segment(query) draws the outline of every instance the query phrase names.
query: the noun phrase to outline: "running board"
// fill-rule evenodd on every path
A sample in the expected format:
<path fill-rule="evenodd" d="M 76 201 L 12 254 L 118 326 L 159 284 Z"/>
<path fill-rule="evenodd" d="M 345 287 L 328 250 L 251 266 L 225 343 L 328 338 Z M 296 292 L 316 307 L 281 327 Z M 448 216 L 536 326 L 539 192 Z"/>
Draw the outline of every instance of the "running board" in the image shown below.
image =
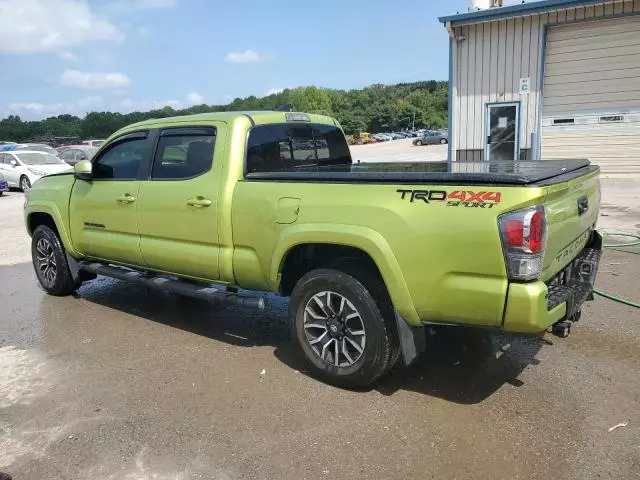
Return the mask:
<path fill-rule="evenodd" d="M 206 300 L 218 299 L 232 304 L 261 310 L 265 308 L 265 299 L 260 297 L 254 297 L 226 291 L 224 287 L 220 288 L 209 285 L 192 283 L 151 273 L 146 273 L 105 264 L 86 261 L 78 261 L 80 270 L 142 285 L 173 293 Z"/>

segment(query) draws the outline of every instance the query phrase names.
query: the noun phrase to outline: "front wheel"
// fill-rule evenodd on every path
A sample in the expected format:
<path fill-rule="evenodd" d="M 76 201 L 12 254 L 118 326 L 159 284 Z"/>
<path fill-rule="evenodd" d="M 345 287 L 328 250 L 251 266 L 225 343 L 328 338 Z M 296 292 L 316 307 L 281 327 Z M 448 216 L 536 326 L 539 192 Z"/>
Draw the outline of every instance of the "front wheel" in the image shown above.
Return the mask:
<path fill-rule="evenodd" d="M 447 140 L 443 138 L 440 140 L 441 145 L 442 144 L 447 144 Z"/>
<path fill-rule="evenodd" d="M 373 296 L 361 282 L 352 276 L 337 270 L 319 268 L 304 275 L 297 284 L 291 296 L 289 311 L 292 322 L 293 334 L 296 343 L 315 375 L 331 384 L 351 388 L 368 386 L 381 376 L 393 362 L 396 342 L 392 331 L 394 324 L 385 318 Z"/>
<path fill-rule="evenodd" d="M 78 285 L 73 279 L 68 264 L 64 249 L 58 236 L 51 228 L 45 225 L 40 225 L 34 231 L 32 235 L 32 245 L 31 247 L 33 264 L 37 278 L 46 292 L 52 295 L 61 296 L 69 295 L 77 289 Z"/>
<path fill-rule="evenodd" d="M 30 181 L 27 176 L 23 175 L 20 179 L 20 187 L 23 192 L 24 192 L 28 191 L 31 187 L 31 185 Z"/>
<path fill-rule="evenodd" d="M 422 146 L 422 141 L 419 140 L 415 142 L 415 145 L 418 146 Z"/>

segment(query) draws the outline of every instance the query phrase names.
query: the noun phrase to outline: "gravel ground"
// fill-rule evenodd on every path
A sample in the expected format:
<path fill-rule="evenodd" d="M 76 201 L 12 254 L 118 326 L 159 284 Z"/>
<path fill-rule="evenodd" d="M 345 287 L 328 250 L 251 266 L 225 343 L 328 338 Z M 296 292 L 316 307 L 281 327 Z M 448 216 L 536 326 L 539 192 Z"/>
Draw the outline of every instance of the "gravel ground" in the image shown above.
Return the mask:
<path fill-rule="evenodd" d="M 38 286 L 29 260 L 29 240 L 22 223 L 23 194 L 13 191 L 0 199 L 0 231 L 3 239 L 0 263 L 2 319 L 0 323 L 0 469 L 19 479 L 349 479 L 353 478 L 522 479 L 633 479 L 640 471 L 640 316 L 637 311 L 598 297 L 587 305 L 570 338 L 509 336 L 484 330 L 442 329 L 429 336 L 427 353 L 410 369 L 397 369 L 370 390 L 348 391 L 329 387 L 308 376 L 289 344 L 286 322 L 286 301 L 273 297 L 265 313 L 174 296 L 103 278 L 84 285 L 75 297 L 58 298 L 45 295 Z M 612 228 L 639 229 L 639 179 L 604 179 L 602 223 Z M 639 250 L 608 250 L 601 263 L 598 287 L 640 300 L 640 254 Z"/>
<path fill-rule="evenodd" d="M 415 146 L 412 144 L 413 138 L 396 140 L 368 145 L 359 145 L 351 146 L 351 151 L 354 161 L 369 162 L 379 162 L 400 161 L 404 162 L 417 161 L 446 161 L 448 157 L 447 145 L 433 145 Z"/>

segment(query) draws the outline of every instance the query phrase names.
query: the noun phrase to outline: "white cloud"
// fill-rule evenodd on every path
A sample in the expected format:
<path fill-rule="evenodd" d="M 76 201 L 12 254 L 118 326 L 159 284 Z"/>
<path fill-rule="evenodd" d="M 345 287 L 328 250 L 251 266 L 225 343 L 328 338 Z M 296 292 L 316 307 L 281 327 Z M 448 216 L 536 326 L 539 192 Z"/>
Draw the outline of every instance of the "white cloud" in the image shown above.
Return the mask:
<path fill-rule="evenodd" d="M 104 3 L 100 6 L 102 10 L 108 13 L 127 13 L 146 10 L 172 7 L 176 5 L 177 1 L 175 0 L 104 0 Z"/>
<path fill-rule="evenodd" d="M 268 96 L 281 93 L 284 89 L 282 88 L 270 88 L 265 94 L 265 96 Z"/>
<path fill-rule="evenodd" d="M 175 109 L 180 109 L 185 107 L 184 103 L 178 100 L 139 100 L 128 98 L 124 98 L 118 105 L 118 110 L 124 113 L 127 113 L 135 111 L 146 111 L 150 110 L 161 109 L 167 106 L 171 107 Z"/>
<path fill-rule="evenodd" d="M 60 78 L 60 84 L 63 86 L 84 89 L 106 89 L 128 87 L 131 83 L 129 78 L 125 75 L 121 73 L 93 73 L 67 69 L 62 74 Z"/>
<path fill-rule="evenodd" d="M 268 58 L 264 55 L 259 54 L 252 50 L 249 49 L 243 52 L 231 52 L 225 56 L 224 60 L 229 63 L 256 63 L 264 61 Z"/>
<path fill-rule="evenodd" d="M 50 103 L 32 102 L 15 102 L 10 104 L 8 109 L 9 113 L 19 115 L 24 119 L 39 119 L 50 116 L 55 116 L 61 114 L 83 115 L 92 110 L 99 107 L 105 100 L 99 96 L 87 96 L 78 99 L 74 102 L 65 103 L 59 102 Z"/>
<path fill-rule="evenodd" d="M 14 102 L 9 105 L 9 109 L 11 112 L 20 114 L 29 113 L 41 115 L 46 114 L 53 114 L 58 112 L 62 110 L 64 104 L 58 103 L 45 104 L 38 102 Z"/>
<path fill-rule="evenodd" d="M 204 99 L 203 96 L 196 92 L 191 92 L 187 94 L 186 99 L 187 103 L 191 105 L 199 105 L 204 103 Z"/>
<path fill-rule="evenodd" d="M 136 111 L 146 111 L 164 108 L 168 106 L 177 110 L 186 108 L 192 105 L 203 103 L 203 97 L 195 92 L 191 92 L 182 100 L 171 99 L 167 100 L 149 100 L 127 97 L 119 99 L 113 95 L 113 91 L 109 91 L 109 95 L 105 97 L 97 95 L 87 95 L 70 102 L 57 102 L 45 103 L 36 101 L 18 102 L 11 103 L 6 110 L 0 108 L 0 117 L 15 113 L 25 120 L 37 120 L 51 116 L 56 116 L 62 114 L 68 114 L 83 116 L 92 111 L 109 111 L 125 113 Z"/>
<path fill-rule="evenodd" d="M 72 53 L 68 51 L 61 51 L 57 52 L 58 57 L 62 59 L 67 61 L 74 62 L 78 61 L 78 57 Z"/>
<path fill-rule="evenodd" d="M 141 26 L 136 29 L 136 32 L 138 36 L 143 38 L 147 38 L 150 36 L 151 32 L 151 30 L 147 27 Z"/>
<path fill-rule="evenodd" d="M 124 40 L 124 34 L 113 24 L 103 19 L 97 17 L 91 12 L 87 0 L 0 0 L 0 16 L 2 23 L 0 30 L 0 53 L 23 54 L 59 50 L 70 46 L 82 44 L 93 41 L 120 41 Z"/>

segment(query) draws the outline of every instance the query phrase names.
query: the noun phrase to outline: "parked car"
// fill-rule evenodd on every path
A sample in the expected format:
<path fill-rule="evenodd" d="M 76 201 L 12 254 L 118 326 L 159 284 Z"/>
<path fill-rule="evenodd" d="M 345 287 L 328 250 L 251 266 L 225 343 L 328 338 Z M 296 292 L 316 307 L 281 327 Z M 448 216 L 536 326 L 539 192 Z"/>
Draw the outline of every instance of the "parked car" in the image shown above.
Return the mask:
<path fill-rule="evenodd" d="M 389 141 L 392 139 L 389 135 L 380 133 L 376 134 L 373 134 L 372 137 L 378 141 L 381 142 Z"/>
<path fill-rule="evenodd" d="M 97 151 L 98 151 L 98 147 L 93 147 L 86 145 L 77 145 L 75 146 L 70 146 L 57 155 L 58 157 L 63 160 L 68 164 L 72 166 L 80 161 L 87 160 L 91 160 Z"/>
<path fill-rule="evenodd" d="M 409 365 L 425 347 L 425 329 L 435 324 L 454 324 L 523 333 L 541 332 L 551 327 L 560 335 L 578 318 L 583 301 L 590 300 L 603 240 L 595 228 L 599 210 L 599 169 L 585 160 L 519 162 L 518 170 L 501 162 L 483 162 L 475 165 L 439 162 L 353 164 L 345 138 L 334 120 L 323 115 L 277 112 L 223 112 L 149 120 L 116 131 L 92 161 L 77 162 L 73 173 L 44 177 L 33 186 L 24 208 L 25 227 L 32 238 L 32 259 L 38 281 L 50 295 L 68 295 L 99 274 L 171 292 L 258 308 L 264 307 L 265 296 L 237 290 L 269 291 L 289 298 L 289 313 L 293 339 L 310 372 L 334 384 L 352 387 L 372 384 L 401 358 Z M 308 163 L 301 165 L 294 152 L 284 157 L 279 146 L 307 139 L 319 131 L 330 147 L 308 158 L 308 150 L 299 150 Z M 178 145 L 186 147 L 186 156 L 165 162 L 166 151 Z"/>
<path fill-rule="evenodd" d="M 397 132 L 393 132 L 389 135 L 391 136 L 393 140 L 401 139 L 405 138 L 404 136 Z"/>
<path fill-rule="evenodd" d="M 9 187 L 14 187 L 19 188 L 25 191 L 29 190 L 36 181 L 45 175 L 72 170 L 72 168 L 62 160 L 55 155 L 48 153 L 37 151 L 5 151 L 0 153 L 0 171 L 6 179 Z"/>
<path fill-rule="evenodd" d="M 5 151 L 37 151 L 47 153 L 54 155 L 58 154 L 57 150 L 50 146 L 45 144 L 31 143 L 26 143 L 24 144 L 11 144 L 0 146 L 0 152 Z"/>
<path fill-rule="evenodd" d="M 421 136 L 416 138 L 412 143 L 417 146 L 425 145 L 438 144 L 448 144 L 448 134 L 446 133 L 434 131 L 428 131 Z"/>
<path fill-rule="evenodd" d="M 2 196 L 4 192 L 10 191 L 7 183 L 6 180 L 2 174 L 1 172 L 0 175 L 0 196 Z"/>
<path fill-rule="evenodd" d="M 94 147 L 100 147 L 104 144 L 106 140 L 102 139 L 93 139 L 91 140 L 86 140 L 82 141 L 82 144 Z"/>

